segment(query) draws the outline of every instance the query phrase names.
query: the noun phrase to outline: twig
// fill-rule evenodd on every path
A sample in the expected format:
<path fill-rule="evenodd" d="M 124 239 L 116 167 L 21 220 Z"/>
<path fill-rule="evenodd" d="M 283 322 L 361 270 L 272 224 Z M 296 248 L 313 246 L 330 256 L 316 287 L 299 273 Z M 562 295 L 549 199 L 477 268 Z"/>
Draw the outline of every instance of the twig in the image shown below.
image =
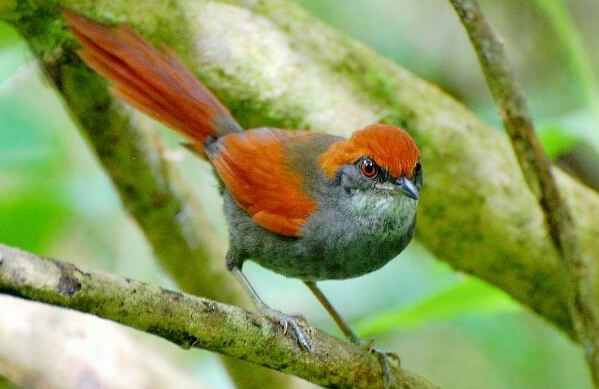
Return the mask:
<path fill-rule="evenodd" d="M 99 272 L 83 272 L 73 265 L 55 260 L 45 259 L 0 244 L 0 292 L 91 313 L 164 338 L 185 348 L 196 347 L 216 352 L 298 376 L 319 385 L 340 388 L 383 388 L 383 382 L 380 365 L 377 356 L 358 346 L 342 341 L 313 328 L 306 329 L 313 347 L 310 353 L 302 351 L 294 339 L 284 335 L 280 326 L 269 321 L 266 317 L 211 300 L 160 288 L 152 285 Z M 423 389 L 439 388 L 424 379 L 393 364 L 392 371 L 398 388 Z"/>
<path fill-rule="evenodd" d="M 568 306 L 577 336 L 584 348 L 595 386 L 599 388 L 599 318 L 593 298 L 593 293 L 589 278 L 588 269 L 579 246 L 574 224 L 569 207 L 562 198 L 551 170 L 550 162 L 543 150 L 534 131 L 533 123 L 524 97 L 511 73 L 510 65 L 502 45 L 491 29 L 475 0 L 450 0 L 457 12 L 465 28 L 476 51 L 491 92 L 500 110 L 503 122 L 529 187 L 536 197 L 544 212 L 552 239 L 568 274 L 569 284 L 563 286 L 568 288 L 570 299 Z"/>

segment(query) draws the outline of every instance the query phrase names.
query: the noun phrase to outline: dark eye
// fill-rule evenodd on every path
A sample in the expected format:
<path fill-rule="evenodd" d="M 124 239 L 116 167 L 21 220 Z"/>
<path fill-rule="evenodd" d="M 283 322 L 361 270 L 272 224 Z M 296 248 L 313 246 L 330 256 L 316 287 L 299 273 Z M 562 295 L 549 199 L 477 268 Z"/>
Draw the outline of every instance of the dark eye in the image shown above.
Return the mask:
<path fill-rule="evenodd" d="M 364 176 L 371 179 L 377 176 L 378 172 L 378 169 L 375 163 L 370 159 L 367 158 L 362 161 L 360 166 L 361 172 Z"/>
<path fill-rule="evenodd" d="M 412 176 L 413 177 L 414 177 L 418 176 L 422 174 L 422 167 L 420 162 L 417 162 L 413 169 Z"/>

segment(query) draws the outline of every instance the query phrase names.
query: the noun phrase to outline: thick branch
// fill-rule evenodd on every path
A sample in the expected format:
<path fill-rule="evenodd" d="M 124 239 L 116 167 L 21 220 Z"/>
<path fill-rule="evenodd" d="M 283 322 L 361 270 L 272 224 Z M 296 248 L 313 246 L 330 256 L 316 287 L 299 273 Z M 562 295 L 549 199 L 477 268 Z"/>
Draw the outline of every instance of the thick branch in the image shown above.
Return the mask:
<path fill-rule="evenodd" d="M 533 123 L 524 96 L 517 85 L 502 45 L 491 29 L 475 0 L 451 0 L 469 35 L 477 54 L 492 94 L 500 109 L 503 122 L 529 187 L 535 195 L 544 212 L 552 240 L 559 251 L 561 260 L 571 280 L 569 285 L 564 285 L 569 292 L 567 304 L 579 340 L 584 346 L 588 364 L 591 369 L 595 386 L 599 386 L 599 318 L 592 291 L 592 286 L 588 279 L 589 271 L 580 249 L 570 209 L 560 193 L 557 183 L 551 171 L 550 162 L 543 150 L 535 133 Z"/>
<path fill-rule="evenodd" d="M 185 348 L 196 347 L 213 351 L 298 376 L 322 386 L 341 388 L 383 388 L 381 369 L 377 356 L 357 346 L 339 340 L 313 328 L 307 328 L 313 352 L 304 352 L 290 336 L 283 335 L 281 328 L 263 316 L 211 300 L 163 289 L 158 287 L 108 274 L 82 271 L 70 264 L 38 257 L 0 244 L 0 292 L 87 312 L 164 338 Z M 397 388 L 425 389 L 438 387 L 393 364 L 392 371 Z"/>
<path fill-rule="evenodd" d="M 74 311 L 62 309 L 5 295 L 0 295 L 0 378 L 0 389 L 7 389 L 2 386 L 2 375 L 24 388 L 64 389 L 97 388 L 125 389 L 136 388 L 159 389 L 167 387 L 182 389 L 201 389 L 205 387 L 181 369 L 177 367 L 158 350 L 153 350 L 125 332 L 124 328 L 108 321 Z"/>

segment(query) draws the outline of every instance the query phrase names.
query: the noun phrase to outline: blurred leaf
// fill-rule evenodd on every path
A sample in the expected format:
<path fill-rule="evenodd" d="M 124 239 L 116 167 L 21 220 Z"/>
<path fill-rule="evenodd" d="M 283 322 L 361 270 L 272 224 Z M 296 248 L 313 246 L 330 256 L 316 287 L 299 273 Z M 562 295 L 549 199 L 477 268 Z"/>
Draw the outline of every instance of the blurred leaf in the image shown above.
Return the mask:
<path fill-rule="evenodd" d="M 556 123 L 552 123 L 542 127 L 540 127 L 538 133 L 541 144 L 550 158 L 553 159 L 565 153 L 581 142 L 581 138 L 571 131 L 564 127 Z"/>
<path fill-rule="evenodd" d="M 596 124 L 590 111 L 586 109 L 576 112 L 570 113 L 553 118 L 540 121 L 537 126 L 539 138 L 549 156 L 555 158 L 568 151 L 579 143 L 593 144 L 593 138 L 597 136 Z"/>
<path fill-rule="evenodd" d="M 2 90 L 3 83 L 16 72 L 18 68 L 26 63 L 25 58 L 28 52 L 26 45 L 22 42 L 10 45 L 2 46 L 0 41 L 0 94 Z"/>
<path fill-rule="evenodd" d="M 40 98 L 40 93 L 32 87 L 33 68 L 27 66 L 24 57 L 28 52 L 24 44 L 20 43 L 16 45 L 0 48 L 0 163 L 2 175 L 10 174 L 17 176 L 28 175 L 47 177 L 66 166 L 64 148 L 56 131 L 51 128 L 54 120 L 45 113 L 45 101 Z M 1 191 L 5 189 L 0 186 Z"/>
<path fill-rule="evenodd" d="M 50 243 L 53 237 L 60 232 L 66 221 L 72 213 L 61 190 L 48 186 L 33 185 L 20 192 L 14 193 L 9 197 L 4 195 L 0 200 L 0 242 L 35 252 L 43 252 L 46 244 Z"/>
<path fill-rule="evenodd" d="M 64 162 L 64 155 L 61 149 L 61 145 L 55 132 L 48 128 L 48 123 L 44 123 L 44 118 L 39 115 L 33 115 L 29 107 L 11 97 L 0 99 L 0 166 L 2 166 L 2 172 L 15 171 L 23 172 L 35 170 L 42 170 L 48 173 L 60 167 L 61 162 Z"/>
<path fill-rule="evenodd" d="M 6 46 L 11 45 L 19 41 L 20 38 L 16 30 L 6 23 L 0 21 L 0 49 Z"/>
<path fill-rule="evenodd" d="M 593 71 L 592 63 L 584 47 L 583 41 L 575 24 L 563 0 L 535 0 L 538 7 L 546 14 L 563 46 L 566 52 L 566 57 L 570 65 L 570 67 L 578 83 L 587 105 L 594 117 L 595 125 L 595 132 L 593 135 L 593 143 L 599 152 L 599 85 Z"/>
<path fill-rule="evenodd" d="M 64 173 L 68 165 L 64 146 L 56 132 L 52 130 L 53 120 L 44 113 L 44 101 L 40 100 L 38 91 L 31 88 L 31 72 L 22 72 L 18 69 L 26 70 L 24 57 L 27 51 L 23 44 L 0 47 L 0 194 L 0 242 L 34 251 L 41 252 L 57 233 L 61 232 L 65 222 L 72 213 L 66 194 L 68 190 Z"/>
<path fill-rule="evenodd" d="M 18 386 L 9 381 L 8 379 L 2 376 L 0 376 L 0 389 L 18 389 Z"/>
<path fill-rule="evenodd" d="M 520 310 L 520 306 L 502 291 L 480 280 L 468 277 L 450 288 L 437 293 L 411 306 L 392 309 L 374 315 L 358 322 L 355 326 L 360 335 L 365 337 L 394 330 L 413 328 L 430 322 L 450 319 L 461 316 L 472 315 L 493 315 Z"/>

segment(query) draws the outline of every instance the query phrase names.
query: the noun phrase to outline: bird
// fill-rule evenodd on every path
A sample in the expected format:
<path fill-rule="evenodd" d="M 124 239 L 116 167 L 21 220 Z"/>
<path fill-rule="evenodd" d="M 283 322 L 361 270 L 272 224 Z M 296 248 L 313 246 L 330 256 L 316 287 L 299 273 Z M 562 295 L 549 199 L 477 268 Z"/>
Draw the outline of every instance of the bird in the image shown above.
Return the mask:
<path fill-rule="evenodd" d="M 81 46 L 77 52 L 84 62 L 112 83 L 113 92 L 128 103 L 186 138 L 185 146 L 212 165 L 220 183 L 229 235 L 229 247 L 225 259 L 227 267 L 251 298 L 257 310 L 281 326 L 286 336 L 292 333 L 301 348 L 311 351 L 311 344 L 297 317 L 270 308 L 261 298 L 241 269 L 248 259 L 281 275 L 302 280 L 329 313 L 347 338 L 356 344 L 365 345 L 332 305 L 317 285 L 318 281 L 354 278 L 377 270 L 403 251 L 414 236 L 417 208 L 424 179 L 419 149 L 408 132 L 394 125 L 374 123 L 356 131 L 348 138 L 315 132 L 264 127 L 244 129 L 211 91 L 202 84 L 169 47 L 158 49 L 125 24 L 105 24 L 67 9 L 61 9 L 69 29 Z"/>

